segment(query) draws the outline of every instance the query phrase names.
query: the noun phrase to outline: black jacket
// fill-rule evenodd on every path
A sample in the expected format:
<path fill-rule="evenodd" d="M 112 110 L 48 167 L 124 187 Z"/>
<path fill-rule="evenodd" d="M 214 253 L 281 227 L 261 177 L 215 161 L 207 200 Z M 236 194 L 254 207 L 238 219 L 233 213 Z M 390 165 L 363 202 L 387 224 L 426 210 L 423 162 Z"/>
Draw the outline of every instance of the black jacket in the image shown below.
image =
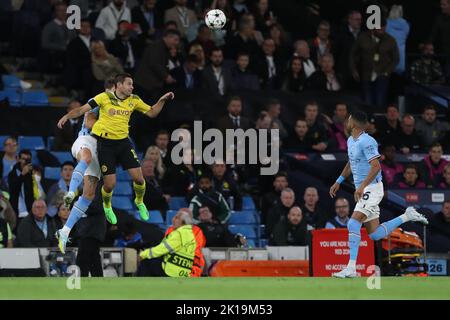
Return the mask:
<path fill-rule="evenodd" d="M 196 225 L 203 231 L 206 239 L 206 247 L 236 247 L 237 242 L 233 234 L 228 230 L 227 225 L 223 224 L 215 223 L 210 223 L 202 222 Z"/>
<path fill-rule="evenodd" d="M 8 181 L 10 197 L 10 202 L 13 209 L 18 215 L 18 206 L 19 198 L 21 191 L 22 185 L 24 186 L 25 200 L 27 210 L 30 214 L 31 212 L 32 205 L 34 201 L 33 188 L 32 172 L 31 172 L 24 176 L 20 172 L 17 176 L 16 170 L 20 171 L 20 165 L 21 164 L 17 163 L 10 172 L 8 176 Z"/>
<path fill-rule="evenodd" d="M 175 68 L 170 71 L 171 76 L 177 81 L 174 85 L 175 88 L 180 88 L 187 89 L 186 84 L 187 74 L 183 66 L 183 65 L 180 66 Z M 192 75 L 193 84 L 191 88 L 189 89 L 197 89 L 201 88 L 201 79 L 202 79 L 200 70 L 196 70 Z"/>
<path fill-rule="evenodd" d="M 242 197 L 240 193 L 239 188 L 235 180 L 229 176 L 225 176 L 220 180 L 214 176 L 212 179 L 213 187 L 217 192 L 221 193 L 228 203 L 230 197 L 234 197 L 234 204 L 233 208 L 229 208 L 232 210 L 239 211 L 242 209 Z"/>
<path fill-rule="evenodd" d="M 328 82 L 326 74 L 322 71 L 321 70 L 317 70 L 307 79 L 306 83 L 306 87 L 311 90 L 324 91 L 331 91 L 327 89 L 327 82 Z M 344 82 L 342 77 L 338 74 L 336 72 L 335 77 L 340 86 L 340 88 L 338 91 L 342 90 Z"/>
<path fill-rule="evenodd" d="M 214 95 L 215 97 L 219 97 L 220 95 L 218 87 L 219 83 L 214 73 L 213 68 L 210 64 L 203 69 L 202 75 L 202 85 L 203 89 L 209 93 Z M 222 70 L 221 70 L 224 83 L 224 95 L 234 88 L 231 71 L 226 67 L 222 65 Z"/>
<path fill-rule="evenodd" d="M 270 241 L 271 245 L 280 246 L 303 246 L 307 245 L 307 225 L 303 219 L 299 225 L 294 225 L 287 219 L 282 219 L 275 225 Z"/>
<path fill-rule="evenodd" d="M 279 203 L 270 209 L 266 218 L 266 233 L 267 235 L 271 235 L 274 229 L 278 222 L 282 220 L 286 220 L 289 212 L 290 208 L 284 206 L 280 201 Z"/>
<path fill-rule="evenodd" d="M 38 226 L 35 221 L 33 214 L 30 213 L 27 217 L 22 220 L 18 227 L 16 242 L 16 247 L 51 247 L 56 246 L 57 242 L 55 237 L 56 227 L 55 221 L 47 215 L 47 235 L 45 238 L 44 234 Z"/>
<path fill-rule="evenodd" d="M 168 206 L 167 202 L 163 196 L 163 192 L 161 187 L 156 178 L 144 177 L 146 182 L 146 189 L 144 197 L 144 202 L 148 210 L 159 210 L 164 214 L 168 210 Z"/>

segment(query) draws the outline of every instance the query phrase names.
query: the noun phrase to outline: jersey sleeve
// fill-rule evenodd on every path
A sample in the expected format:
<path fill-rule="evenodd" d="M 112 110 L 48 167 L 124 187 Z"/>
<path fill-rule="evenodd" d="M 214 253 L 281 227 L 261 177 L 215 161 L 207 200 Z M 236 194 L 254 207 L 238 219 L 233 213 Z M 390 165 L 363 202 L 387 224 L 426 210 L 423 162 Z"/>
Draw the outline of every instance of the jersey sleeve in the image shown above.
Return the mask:
<path fill-rule="evenodd" d="M 88 103 L 91 107 L 93 109 L 97 108 L 98 106 L 100 109 L 103 104 L 104 106 L 104 101 L 107 97 L 106 93 L 101 93 L 99 94 L 93 98 L 89 99 Z"/>
<path fill-rule="evenodd" d="M 99 115 L 99 110 L 100 110 L 99 106 L 98 106 L 94 108 L 90 111 L 87 113 L 91 113 L 95 115 L 97 119 Z"/>
<path fill-rule="evenodd" d="M 362 151 L 366 158 L 368 162 L 372 161 L 372 160 L 377 158 L 381 156 L 380 155 L 378 151 L 378 144 L 374 138 L 370 137 L 369 137 L 363 141 L 362 146 L 363 150 Z"/>
<path fill-rule="evenodd" d="M 134 110 L 136 110 L 140 112 L 145 114 L 146 113 L 152 109 L 152 107 L 144 102 L 141 98 L 136 95 L 135 96 L 136 101 L 135 105 Z"/>

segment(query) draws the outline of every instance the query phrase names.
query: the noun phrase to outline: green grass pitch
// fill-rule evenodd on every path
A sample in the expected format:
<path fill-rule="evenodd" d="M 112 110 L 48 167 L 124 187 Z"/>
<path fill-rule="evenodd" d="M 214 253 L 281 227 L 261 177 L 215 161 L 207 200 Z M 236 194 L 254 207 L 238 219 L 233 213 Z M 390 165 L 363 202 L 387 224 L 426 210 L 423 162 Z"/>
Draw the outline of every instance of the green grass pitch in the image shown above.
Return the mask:
<path fill-rule="evenodd" d="M 205 300 L 250 299 L 260 300 L 295 299 L 430 299 L 450 299 L 450 277 L 381 277 L 381 289 L 368 290 L 366 284 L 368 278 L 348 279 L 318 278 L 190 278 L 182 279 L 160 278 L 81 278 L 81 290 L 69 290 L 66 286 L 66 278 L 0 278 L 0 299 L 133 299 L 188 300 L 201 299 Z"/>

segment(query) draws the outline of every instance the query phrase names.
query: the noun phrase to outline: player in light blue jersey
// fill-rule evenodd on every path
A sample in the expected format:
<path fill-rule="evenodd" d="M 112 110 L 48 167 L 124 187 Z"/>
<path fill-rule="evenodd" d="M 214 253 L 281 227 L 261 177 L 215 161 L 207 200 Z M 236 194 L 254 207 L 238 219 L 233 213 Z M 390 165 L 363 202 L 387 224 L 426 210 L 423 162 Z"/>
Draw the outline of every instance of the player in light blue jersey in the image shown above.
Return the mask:
<path fill-rule="evenodd" d="M 99 180 L 101 176 L 100 168 L 97 156 L 97 140 L 91 134 L 91 130 L 99 115 L 99 109 L 98 107 L 91 110 L 85 114 L 83 124 L 78 136 L 72 147 L 72 156 L 77 159 L 78 163 L 73 172 L 69 186 L 69 190 L 64 197 L 65 206 L 69 207 L 75 196 L 75 191 L 83 181 L 83 193 L 74 205 L 63 228 L 56 232 L 56 236 L 58 240 L 58 245 L 62 253 L 64 253 L 66 245 L 69 240 L 69 234 L 74 225 L 84 216 L 88 208 L 95 196 L 95 191 Z M 105 91 L 114 91 L 115 82 L 112 80 L 105 82 Z M 108 221 L 116 225 L 117 221 Z"/>
<path fill-rule="evenodd" d="M 330 189 L 329 193 L 332 198 L 335 197 L 341 183 L 352 173 L 356 191 L 355 189 L 354 197 L 356 204 L 353 214 L 347 225 L 349 236 L 349 245 L 350 257 L 347 267 L 332 276 L 339 278 L 352 278 L 357 276 L 356 267 L 356 263 L 360 241 L 360 230 L 363 223 L 369 235 L 372 240 L 379 240 L 385 238 L 396 228 L 402 224 L 409 221 L 415 221 L 428 224 L 427 219 L 419 213 L 412 207 L 408 207 L 404 213 L 398 217 L 384 223 L 380 225 L 379 220 L 380 211 L 379 206 L 384 194 L 381 171 L 381 166 L 379 160 L 378 145 L 374 138 L 369 135 L 364 131 L 367 125 L 367 114 L 358 111 L 353 113 L 348 121 L 347 128 L 350 135 L 347 142 L 348 150 L 348 162 L 339 177 Z"/>

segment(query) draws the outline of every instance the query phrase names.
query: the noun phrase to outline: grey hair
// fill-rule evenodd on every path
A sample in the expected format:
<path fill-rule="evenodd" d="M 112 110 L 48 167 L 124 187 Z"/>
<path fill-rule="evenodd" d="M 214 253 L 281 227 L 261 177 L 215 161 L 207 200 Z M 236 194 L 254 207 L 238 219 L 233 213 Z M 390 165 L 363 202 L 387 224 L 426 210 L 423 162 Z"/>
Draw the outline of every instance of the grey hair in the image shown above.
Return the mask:
<path fill-rule="evenodd" d="M 291 193 L 295 195 L 295 192 L 290 188 L 284 188 L 281 193 Z"/>
<path fill-rule="evenodd" d="M 181 213 L 180 218 L 183 224 L 188 225 L 192 225 L 193 223 L 193 219 L 189 213 L 190 212 L 185 211 L 181 211 Z"/>
<path fill-rule="evenodd" d="M 389 19 L 397 19 L 403 17 L 403 9 L 402 5 L 393 5 L 390 10 L 389 15 Z"/>

